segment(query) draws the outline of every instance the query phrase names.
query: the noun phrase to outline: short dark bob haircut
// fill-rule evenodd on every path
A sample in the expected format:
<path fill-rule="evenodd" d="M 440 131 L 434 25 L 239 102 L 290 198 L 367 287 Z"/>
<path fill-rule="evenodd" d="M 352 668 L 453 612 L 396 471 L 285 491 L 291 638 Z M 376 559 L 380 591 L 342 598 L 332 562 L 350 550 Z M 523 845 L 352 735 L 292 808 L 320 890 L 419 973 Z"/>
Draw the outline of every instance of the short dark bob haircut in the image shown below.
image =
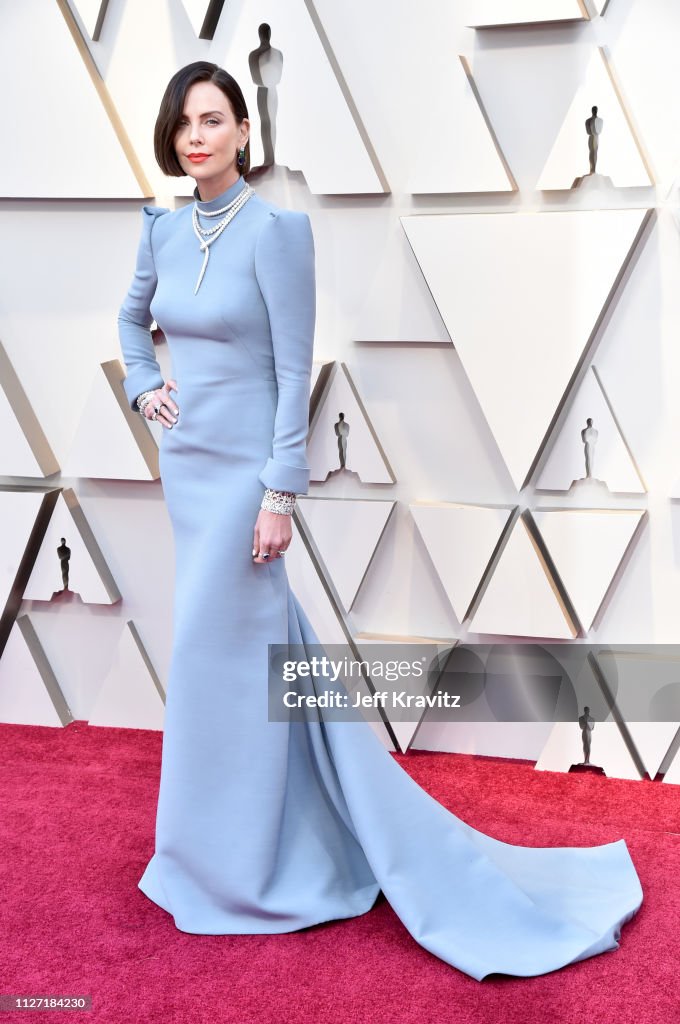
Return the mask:
<path fill-rule="evenodd" d="M 161 102 L 154 132 L 154 149 L 156 161 L 165 175 L 179 177 L 187 175 L 180 164 L 175 151 L 174 140 L 183 111 L 187 91 L 195 83 L 201 81 L 210 81 L 220 88 L 229 101 L 237 123 L 248 117 L 248 111 L 242 91 L 235 79 L 226 71 L 214 63 L 200 60 L 189 64 L 178 70 L 169 81 Z M 238 167 L 242 175 L 246 175 L 250 169 L 250 145 L 248 140 L 245 147 L 245 161 L 242 167 Z"/>

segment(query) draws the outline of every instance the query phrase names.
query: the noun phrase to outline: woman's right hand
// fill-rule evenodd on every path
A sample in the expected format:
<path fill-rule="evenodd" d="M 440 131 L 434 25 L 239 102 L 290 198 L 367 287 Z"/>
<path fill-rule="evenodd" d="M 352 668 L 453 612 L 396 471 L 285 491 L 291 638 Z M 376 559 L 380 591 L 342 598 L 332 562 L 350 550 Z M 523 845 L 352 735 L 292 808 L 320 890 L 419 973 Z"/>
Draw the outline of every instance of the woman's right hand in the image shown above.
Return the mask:
<path fill-rule="evenodd" d="M 177 418 L 179 414 L 179 409 L 175 402 L 170 398 L 169 393 L 171 390 L 178 391 L 177 381 L 169 380 L 164 383 L 162 388 L 158 389 L 154 392 L 154 396 L 147 404 L 144 410 L 144 416 L 150 420 L 154 419 L 158 422 L 162 423 L 164 427 L 170 428 L 177 422 Z M 160 411 L 155 416 L 155 408 L 160 405 Z"/>

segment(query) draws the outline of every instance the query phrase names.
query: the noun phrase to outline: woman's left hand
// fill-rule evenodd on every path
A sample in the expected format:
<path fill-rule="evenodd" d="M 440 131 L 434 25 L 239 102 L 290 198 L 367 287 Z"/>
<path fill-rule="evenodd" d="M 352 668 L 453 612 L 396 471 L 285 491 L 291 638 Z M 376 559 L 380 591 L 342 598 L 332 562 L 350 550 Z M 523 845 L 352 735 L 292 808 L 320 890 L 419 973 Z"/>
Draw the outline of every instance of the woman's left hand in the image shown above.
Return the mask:
<path fill-rule="evenodd" d="M 281 552 L 288 550 L 292 537 L 291 515 L 272 512 L 264 509 L 260 509 L 254 529 L 253 546 L 253 562 L 263 564 L 282 557 Z M 269 551 L 269 557 L 265 559 L 260 556 Z"/>

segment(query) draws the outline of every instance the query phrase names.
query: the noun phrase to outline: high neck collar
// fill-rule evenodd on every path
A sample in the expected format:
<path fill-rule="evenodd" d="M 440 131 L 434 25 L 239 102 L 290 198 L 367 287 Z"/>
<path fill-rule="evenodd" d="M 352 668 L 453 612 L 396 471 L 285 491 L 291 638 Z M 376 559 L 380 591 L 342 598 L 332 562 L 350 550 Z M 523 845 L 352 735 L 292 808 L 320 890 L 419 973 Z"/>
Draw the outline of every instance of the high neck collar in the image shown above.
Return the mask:
<path fill-rule="evenodd" d="M 217 196 L 212 199 L 204 201 L 199 198 L 198 186 L 194 187 L 193 194 L 199 212 L 209 212 L 217 210 L 228 203 L 238 195 L 244 187 L 245 183 L 243 177 L 239 175 L 239 178 L 228 188 Z"/>

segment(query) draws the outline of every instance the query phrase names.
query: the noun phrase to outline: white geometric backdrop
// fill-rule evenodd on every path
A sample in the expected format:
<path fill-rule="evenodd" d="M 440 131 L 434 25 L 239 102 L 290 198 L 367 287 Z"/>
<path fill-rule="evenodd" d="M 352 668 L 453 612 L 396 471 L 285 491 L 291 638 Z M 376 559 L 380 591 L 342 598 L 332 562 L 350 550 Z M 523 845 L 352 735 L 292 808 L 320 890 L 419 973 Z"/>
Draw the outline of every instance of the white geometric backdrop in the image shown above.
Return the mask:
<path fill-rule="evenodd" d="M 316 241 L 318 297 L 316 356 L 320 368 L 310 440 L 312 483 L 297 523 L 313 540 L 313 559 L 298 536 L 290 552 L 290 576 L 323 641 L 367 637 L 494 641 L 507 637 L 629 643 L 680 642 L 679 408 L 680 206 L 680 70 L 671 41 L 680 37 L 680 9 L 661 0 L 467 2 L 356 0 L 229 0 L 213 27 L 206 24 L 207 2 L 27 0 L 2 9 L 0 77 L 7 97 L 30 49 L 32 70 L 19 103 L 4 103 L 0 121 L 13 156 L 0 167 L 0 423 L 7 440 L 0 476 L 7 516 L 1 542 L 6 614 L 0 621 L 0 720 L 88 720 L 159 728 L 158 701 L 168 669 L 172 592 L 172 539 L 157 472 L 158 426 L 146 427 L 121 401 L 115 319 L 132 274 L 142 198 L 172 207 L 188 200 L 194 180 L 164 178 L 153 159 L 153 125 L 165 82 L 179 66 L 197 58 L 213 59 L 238 77 L 250 108 L 253 163 L 261 153 L 256 101 L 247 58 L 264 20 L 285 63 L 278 94 L 276 167 L 253 183 L 266 199 L 310 212 Z M 529 726 L 431 727 L 423 720 L 415 744 L 538 759 L 548 736 Z M 589 169 L 584 121 L 595 103 L 604 122 L 597 168 L 614 182 L 588 194 L 569 185 Z M 69 527 L 73 562 L 87 567 L 81 591 L 63 593 L 56 544 Z M 594 482 L 584 480 L 582 430 L 589 415 L 597 427 Z M 342 403 L 350 427 L 347 468 L 339 470 L 334 427 Z M 660 765 L 670 740 L 645 731 L 646 764 Z M 13 681 L 28 661 L 36 671 L 22 673 L 41 702 L 12 699 Z M 44 487 L 65 489 L 58 503 L 39 501 Z M 32 522 L 19 515 L 21 498 L 38 524 L 29 544 Z M 158 361 L 169 371 L 167 348 L 159 338 Z"/>

